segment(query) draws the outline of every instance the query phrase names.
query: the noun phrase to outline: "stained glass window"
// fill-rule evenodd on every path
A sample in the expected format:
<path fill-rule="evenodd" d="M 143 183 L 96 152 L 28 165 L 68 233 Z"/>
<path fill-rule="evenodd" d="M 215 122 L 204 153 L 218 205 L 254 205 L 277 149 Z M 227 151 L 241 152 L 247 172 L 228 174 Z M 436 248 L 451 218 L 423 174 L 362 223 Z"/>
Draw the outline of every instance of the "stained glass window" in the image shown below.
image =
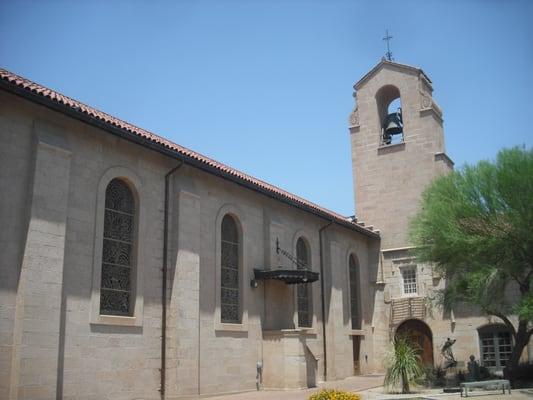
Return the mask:
<path fill-rule="evenodd" d="M 312 327 L 312 314 L 310 286 L 309 284 L 297 284 L 297 299 L 298 321 L 298 327 Z M 297 242 L 296 253 L 298 261 L 307 267 L 304 267 L 298 264 L 298 269 L 309 268 L 309 256 L 308 248 L 303 238 L 299 238 Z"/>
<path fill-rule="evenodd" d="M 354 256 L 350 254 L 349 261 L 349 266 L 350 304 L 351 319 L 352 329 L 361 329 L 361 320 L 359 312 L 360 311 L 359 304 L 359 284 L 358 277 L 357 264 Z"/>
<path fill-rule="evenodd" d="M 131 304 L 132 284 L 134 223 L 135 205 L 133 194 L 125 182 L 119 179 L 113 179 L 107 187 L 105 197 L 104 223 L 101 284 L 100 291 L 100 314 L 107 315 L 131 315 Z"/>
<path fill-rule="evenodd" d="M 221 228 L 221 321 L 224 323 L 240 323 L 241 318 L 240 305 L 240 281 L 239 248 L 239 234 L 236 222 L 230 215 L 225 215 L 222 221 Z"/>

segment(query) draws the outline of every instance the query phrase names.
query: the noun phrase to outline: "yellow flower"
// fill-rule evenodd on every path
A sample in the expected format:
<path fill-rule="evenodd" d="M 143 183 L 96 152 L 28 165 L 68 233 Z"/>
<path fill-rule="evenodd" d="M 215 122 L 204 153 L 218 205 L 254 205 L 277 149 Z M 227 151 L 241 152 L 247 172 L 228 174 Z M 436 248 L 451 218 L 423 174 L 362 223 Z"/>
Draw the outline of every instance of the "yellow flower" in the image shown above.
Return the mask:
<path fill-rule="evenodd" d="M 359 395 L 348 392 L 331 389 L 324 389 L 315 393 L 309 397 L 309 400 L 361 400 L 361 397 Z"/>

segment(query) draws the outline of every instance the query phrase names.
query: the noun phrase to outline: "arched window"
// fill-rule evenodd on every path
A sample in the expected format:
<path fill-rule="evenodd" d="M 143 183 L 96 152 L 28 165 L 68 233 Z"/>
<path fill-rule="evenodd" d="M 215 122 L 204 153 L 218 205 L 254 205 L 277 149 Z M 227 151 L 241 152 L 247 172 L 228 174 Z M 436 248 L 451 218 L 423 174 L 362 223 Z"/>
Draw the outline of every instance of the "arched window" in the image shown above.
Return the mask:
<path fill-rule="evenodd" d="M 352 254 L 349 258 L 349 267 L 350 303 L 351 321 L 352 329 L 356 330 L 361 329 L 360 304 L 359 306 L 359 283 L 357 265 L 354 255 Z"/>
<path fill-rule="evenodd" d="M 297 287 L 297 300 L 298 322 L 298 327 L 312 327 L 312 305 L 310 289 L 310 284 L 299 284 Z M 300 237 L 297 242 L 296 249 L 297 260 L 306 267 L 298 264 L 298 269 L 302 269 L 305 268 L 310 269 L 309 251 L 306 243 L 303 238 Z"/>
<path fill-rule="evenodd" d="M 481 365 L 493 369 L 502 369 L 506 366 L 511 354 L 512 348 L 512 336 L 510 330 L 504 325 L 495 324 L 491 325 L 485 326 L 478 330 L 479 336 L 480 347 Z"/>
<path fill-rule="evenodd" d="M 401 143 L 404 141 L 403 122 L 401 103 L 401 99 L 399 89 L 391 85 L 386 85 L 379 90 L 376 95 L 376 99 L 381 130 L 381 136 L 380 145 L 388 145 Z"/>
<path fill-rule="evenodd" d="M 133 271 L 135 264 L 134 256 L 135 210 L 135 200 L 132 192 L 126 183 L 119 179 L 113 179 L 107 186 L 105 196 L 105 207 L 103 240 L 102 263 L 100 294 L 100 315 L 120 315 L 127 316 L 132 315 L 133 307 L 132 303 Z"/>
<path fill-rule="evenodd" d="M 222 221 L 221 228 L 221 322 L 226 323 L 241 323 L 240 290 L 240 256 L 239 258 L 240 237 L 236 221 L 231 215 L 225 215 Z"/>

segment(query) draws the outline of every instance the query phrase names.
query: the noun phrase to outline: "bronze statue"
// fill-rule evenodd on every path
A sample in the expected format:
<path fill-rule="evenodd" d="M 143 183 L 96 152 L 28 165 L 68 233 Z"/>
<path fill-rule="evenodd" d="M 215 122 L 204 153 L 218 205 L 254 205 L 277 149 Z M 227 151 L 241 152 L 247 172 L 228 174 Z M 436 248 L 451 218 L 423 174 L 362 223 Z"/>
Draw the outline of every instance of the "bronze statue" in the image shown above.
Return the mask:
<path fill-rule="evenodd" d="M 456 339 L 452 340 L 448 337 L 447 340 L 444 344 L 441 350 L 441 354 L 445 360 L 444 367 L 442 368 L 449 368 L 454 367 L 457 363 L 453 355 L 452 349 L 451 348 L 456 341 Z"/>
<path fill-rule="evenodd" d="M 478 362 L 475 359 L 475 357 L 476 356 L 472 355 L 468 358 L 470 358 L 470 360 L 467 365 L 468 371 L 468 380 L 471 381 L 479 381 L 480 377 L 480 370 Z"/>

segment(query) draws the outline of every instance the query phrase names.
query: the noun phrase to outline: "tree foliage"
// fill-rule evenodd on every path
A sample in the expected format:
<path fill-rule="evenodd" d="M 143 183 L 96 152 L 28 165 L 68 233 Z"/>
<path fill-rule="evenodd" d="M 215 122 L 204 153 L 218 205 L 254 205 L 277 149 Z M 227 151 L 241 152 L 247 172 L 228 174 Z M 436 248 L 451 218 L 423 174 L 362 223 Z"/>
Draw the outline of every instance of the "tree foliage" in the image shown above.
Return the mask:
<path fill-rule="evenodd" d="M 463 301 L 480 307 L 484 312 L 499 317 L 509 327 L 515 338 L 515 351 L 522 351 L 517 348 L 532 334 L 529 325 L 533 320 L 533 294 L 532 290 L 533 262 L 533 149 L 512 148 L 500 151 L 495 162 L 483 161 L 474 166 L 468 166 L 436 179 L 423 193 L 421 209 L 412 222 L 410 230 L 411 241 L 416 247 L 416 256 L 422 262 L 432 263 L 446 279 L 446 288 L 441 294 L 441 302 L 447 309 Z M 519 316 L 519 326 L 515 328 L 508 318 L 511 313 Z M 511 358 L 517 362 L 520 354 L 514 354 Z"/>

